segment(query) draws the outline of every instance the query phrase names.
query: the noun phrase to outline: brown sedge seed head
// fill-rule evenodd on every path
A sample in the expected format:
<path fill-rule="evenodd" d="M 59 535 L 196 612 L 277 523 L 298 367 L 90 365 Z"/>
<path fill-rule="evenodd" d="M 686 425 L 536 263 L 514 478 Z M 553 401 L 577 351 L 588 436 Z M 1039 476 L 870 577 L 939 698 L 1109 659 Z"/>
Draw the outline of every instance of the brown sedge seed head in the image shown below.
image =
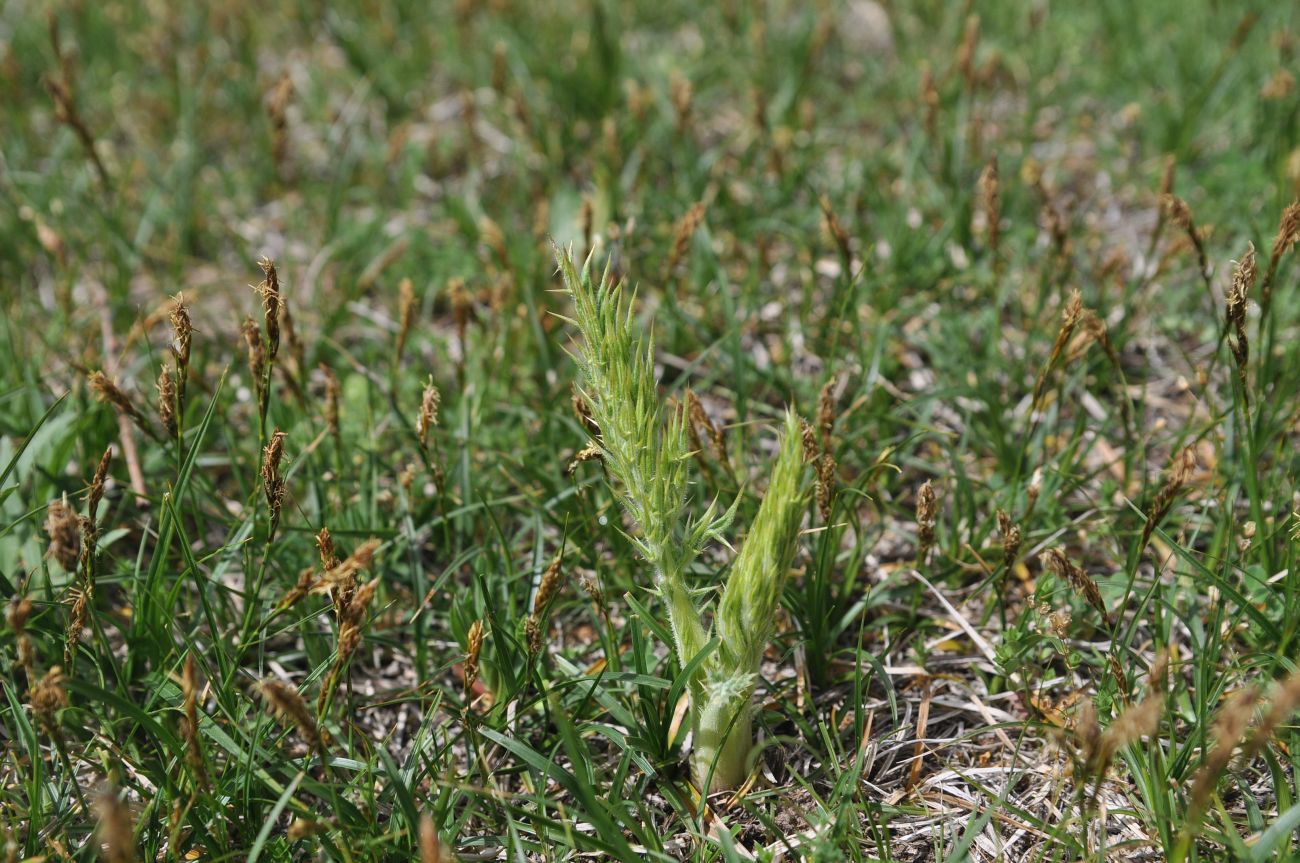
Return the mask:
<path fill-rule="evenodd" d="M 188 309 L 185 303 L 183 294 L 178 293 L 174 300 L 169 316 L 174 335 L 172 347 L 173 354 L 183 375 L 185 370 L 189 367 L 193 329 Z"/>
<path fill-rule="evenodd" d="M 104 789 L 96 801 L 95 810 L 97 818 L 96 837 L 105 863 L 136 863 L 137 857 L 133 822 L 129 808 L 122 800 L 117 789 L 110 785 Z"/>
<path fill-rule="evenodd" d="M 441 396 L 439 390 L 433 382 L 432 376 L 430 375 L 422 393 L 420 412 L 417 421 L 417 431 L 421 448 L 427 451 L 429 444 L 429 437 L 431 429 L 438 425 Z"/>
<path fill-rule="evenodd" d="M 321 740 L 316 721 L 307 704 L 297 689 L 273 678 L 268 678 L 258 683 L 258 691 L 272 712 L 282 724 L 296 729 L 300 737 L 312 747 L 319 747 Z"/>
<path fill-rule="evenodd" d="M 48 555 L 57 561 L 64 570 L 71 573 L 76 571 L 81 549 L 80 519 L 63 499 L 57 499 L 49 504 L 44 528 L 49 540 Z"/>
<path fill-rule="evenodd" d="M 280 323 L 281 297 L 278 276 L 274 262 L 269 257 L 264 257 L 257 262 L 264 274 L 264 279 L 257 288 L 261 296 L 262 301 L 269 359 L 275 360 L 280 342 Z"/>
<path fill-rule="evenodd" d="M 396 359 L 400 362 L 413 324 L 416 301 L 412 280 L 408 278 L 403 278 L 399 285 L 399 324 L 395 352 Z"/>
<path fill-rule="evenodd" d="M 934 530 L 937 520 L 937 497 L 931 481 L 927 480 L 920 488 L 917 493 L 915 514 L 917 527 L 918 561 L 923 560 L 933 544 L 934 538 Z"/>
<path fill-rule="evenodd" d="M 466 655 L 463 666 L 463 682 L 464 690 L 467 696 L 471 693 L 479 675 L 479 662 L 484 636 L 484 627 L 481 620 L 475 620 L 468 629 Z"/>
<path fill-rule="evenodd" d="M 163 364 L 157 384 L 158 396 L 158 410 L 160 422 L 170 436 L 175 437 L 178 428 L 176 415 L 177 403 L 177 389 L 169 366 Z"/>

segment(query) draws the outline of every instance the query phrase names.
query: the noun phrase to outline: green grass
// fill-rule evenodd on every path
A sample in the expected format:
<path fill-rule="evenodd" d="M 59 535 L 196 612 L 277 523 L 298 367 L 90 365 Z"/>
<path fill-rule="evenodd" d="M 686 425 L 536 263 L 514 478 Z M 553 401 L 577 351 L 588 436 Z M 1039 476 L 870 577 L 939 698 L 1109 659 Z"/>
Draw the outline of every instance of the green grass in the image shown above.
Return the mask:
<path fill-rule="evenodd" d="M 12 603 L 0 636 L 0 830 L 7 860 L 92 860 L 126 814 L 139 860 L 420 860 L 420 824 L 431 821 L 449 860 L 1290 860 L 1298 857 L 1297 732 L 1289 716 L 1265 731 L 1267 705 L 1300 656 L 1297 400 L 1300 383 L 1300 263 L 1283 255 L 1266 310 L 1257 281 L 1247 309 L 1248 369 L 1242 384 L 1223 301 L 1250 242 L 1263 280 L 1283 208 L 1300 193 L 1300 89 L 1300 11 L 1285 2 L 940 3 L 772 2 L 391 3 L 344 9 L 306 4 L 17 3 L 0 6 L 0 590 Z M 653 328 L 658 396 L 685 404 L 692 390 L 722 434 L 720 448 L 700 426 L 686 516 L 735 502 L 736 550 L 759 510 L 787 405 L 815 424 L 825 403 L 834 473 L 827 518 L 812 500 L 755 693 L 753 768 L 740 792 L 701 797 L 691 783 L 685 695 L 698 667 L 681 667 L 627 517 L 597 460 L 573 463 L 590 430 L 571 407 L 579 344 L 551 241 L 627 279 L 640 328 Z M 78 512 L 105 448 L 113 448 L 92 562 L 67 569 L 49 552 L 48 504 L 64 498 Z M 274 258 L 292 324 L 271 367 L 265 417 L 240 330 L 247 316 L 264 329 L 257 260 Z M 344 614 L 324 587 L 284 604 L 293 586 L 320 578 L 322 527 L 342 560 L 374 538 L 374 597 Z M 170 299 L 182 292 L 194 320 L 193 355 L 176 437 L 157 420 L 155 381 L 171 359 Z M 1100 777 L 1086 770 L 1086 703 L 1104 735 L 1128 707 L 1154 694 L 1163 704 L 1157 732 L 1122 745 Z M 1219 709 L 1250 685 L 1262 695 L 1243 749 L 1194 801 L 1195 777 L 1212 755 Z M 319 747 L 267 708 L 259 683 L 271 678 L 297 691 L 323 733 Z M 1160 214 L 1167 161 L 1206 248 L 1207 278 L 1184 230 Z M 692 589 L 724 584 L 736 552 L 712 542 L 683 574 Z M 263 448 L 282 430 L 284 501 L 274 529 L 261 474 Z M 147 433 L 92 396 L 87 378 L 103 368 L 146 417 Z M 917 492 L 928 479 L 939 495 L 933 547 L 918 561 Z M 980 176 L 994 159 L 1000 175 L 999 241 L 992 245 Z M 430 378 L 442 397 L 425 446 L 416 423 Z M 483 631 L 476 686 L 463 688 L 469 631 Z M 197 734 L 186 733 L 186 660 L 195 664 Z M 71 643 L 66 635 L 88 572 L 87 627 Z M 1072 290 L 1087 312 L 1054 352 Z M 535 609 L 544 572 L 560 558 L 559 593 Z M 411 280 L 412 326 L 399 353 L 402 280 Z M 1189 446 L 1196 463 L 1183 483 L 1169 484 L 1171 460 Z M 1083 578 L 1056 575 L 1039 558 L 1057 548 Z M 329 427 L 326 367 L 338 378 L 338 427 Z M 66 706 L 38 683 L 59 665 Z M 1165 652 L 1168 678 L 1151 692 L 1146 671 Z M 1006 558 L 998 511 L 1022 538 Z M 529 616 L 543 628 L 542 650 L 529 650 Z"/>

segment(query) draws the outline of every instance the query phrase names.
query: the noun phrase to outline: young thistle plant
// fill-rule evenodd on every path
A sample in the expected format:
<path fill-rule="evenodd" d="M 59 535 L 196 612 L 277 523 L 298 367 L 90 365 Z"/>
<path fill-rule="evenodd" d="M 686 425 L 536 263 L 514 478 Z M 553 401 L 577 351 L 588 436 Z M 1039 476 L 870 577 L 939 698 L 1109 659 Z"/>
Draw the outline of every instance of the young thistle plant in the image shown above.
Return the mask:
<path fill-rule="evenodd" d="M 693 736 L 692 773 L 698 786 L 713 791 L 734 788 L 744 781 L 752 745 L 752 698 L 762 655 L 770 638 L 808 500 L 802 437 L 798 417 L 788 411 L 768 490 L 724 586 L 711 625 L 706 618 L 707 604 L 687 582 L 687 568 L 712 539 L 722 540 L 737 506 L 720 513 L 715 501 L 699 519 L 688 512 L 689 416 L 686 409 L 668 413 L 659 397 L 653 369 L 653 345 L 649 338 L 635 334 L 631 303 L 624 300 L 621 284 L 612 283 L 609 265 L 594 283 L 589 262 L 579 274 L 568 251 L 555 249 L 559 268 L 575 308 L 575 321 L 584 338 L 576 357 L 580 371 L 580 391 L 597 431 L 595 438 L 617 495 L 638 532 L 630 538 L 653 571 L 655 587 L 665 604 L 677 658 L 683 668 L 705 650 L 715 634 L 719 645 L 697 668 L 687 687 Z"/>

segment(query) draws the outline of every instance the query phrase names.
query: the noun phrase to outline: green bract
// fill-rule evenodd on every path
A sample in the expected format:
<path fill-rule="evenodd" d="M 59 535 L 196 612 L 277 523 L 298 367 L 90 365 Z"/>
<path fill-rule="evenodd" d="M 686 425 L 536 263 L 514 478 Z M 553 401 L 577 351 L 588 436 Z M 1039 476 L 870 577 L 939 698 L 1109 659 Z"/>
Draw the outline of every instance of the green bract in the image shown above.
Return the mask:
<path fill-rule="evenodd" d="M 678 660 L 684 667 L 702 651 L 716 634 L 719 647 L 698 666 L 689 686 L 690 716 L 694 737 L 692 771 L 697 783 L 711 791 L 733 787 L 743 781 L 752 744 L 751 700 L 762 654 L 773 632 L 775 615 L 798 543 L 799 530 L 807 502 L 802 440 L 796 415 L 787 411 L 778 454 L 767 492 L 724 587 L 711 625 L 706 619 L 707 604 L 686 583 L 685 570 L 711 539 L 720 538 L 734 517 L 735 505 L 721 513 L 714 502 L 698 520 L 688 515 L 688 421 L 684 410 L 668 414 L 659 398 L 653 371 L 652 339 L 634 333 L 631 303 L 623 300 L 622 284 L 613 283 L 608 265 L 594 284 L 589 262 L 579 274 L 568 251 L 556 249 L 556 257 L 566 288 L 573 298 L 576 323 L 584 338 L 576 358 L 580 368 L 580 391 L 599 430 L 598 444 L 620 500 L 637 530 L 632 540 L 653 570 L 656 588 L 664 599 Z"/>

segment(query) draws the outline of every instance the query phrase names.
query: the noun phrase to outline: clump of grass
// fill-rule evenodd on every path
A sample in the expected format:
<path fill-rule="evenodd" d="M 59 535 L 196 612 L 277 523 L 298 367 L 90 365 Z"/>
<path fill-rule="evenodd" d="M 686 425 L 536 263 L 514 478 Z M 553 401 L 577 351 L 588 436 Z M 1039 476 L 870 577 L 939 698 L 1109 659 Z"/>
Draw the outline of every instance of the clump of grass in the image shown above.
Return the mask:
<path fill-rule="evenodd" d="M 623 298 L 621 285 L 612 281 L 608 264 L 598 280 L 593 280 L 589 262 L 579 274 L 568 252 L 555 250 L 566 289 L 574 300 L 575 320 L 584 338 L 576 356 L 581 372 L 581 391 L 599 434 L 596 439 L 618 496 L 637 532 L 632 541 L 653 572 L 655 586 L 664 603 L 678 661 L 685 667 L 697 663 L 688 688 L 693 735 L 692 772 L 698 787 L 711 791 L 735 787 L 743 781 L 752 744 L 752 698 L 761 655 L 774 629 L 776 611 L 794 554 L 807 501 L 802 437 L 797 416 L 788 411 L 767 492 L 725 584 L 711 626 L 706 621 L 706 608 L 686 579 L 687 567 L 710 541 L 721 538 L 736 508 L 719 513 L 714 504 L 698 519 L 688 514 L 689 410 L 679 410 L 667 417 L 654 380 L 652 342 L 635 334 L 631 306 Z M 700 660 L 714 630 L 718 638 L 717 650 Z"/>

